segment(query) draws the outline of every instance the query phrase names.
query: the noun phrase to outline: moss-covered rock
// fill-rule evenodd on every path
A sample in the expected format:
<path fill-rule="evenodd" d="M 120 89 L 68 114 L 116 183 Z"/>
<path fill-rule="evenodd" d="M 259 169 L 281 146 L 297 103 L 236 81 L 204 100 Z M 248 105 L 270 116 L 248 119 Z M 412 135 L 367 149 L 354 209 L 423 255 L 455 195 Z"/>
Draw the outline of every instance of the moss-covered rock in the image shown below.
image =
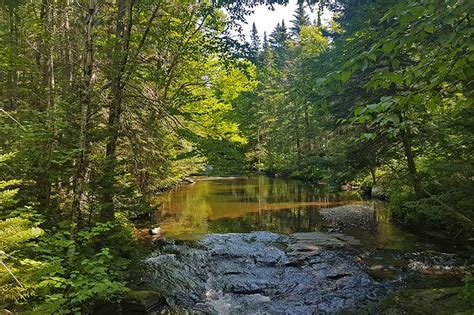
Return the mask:
<path fill-rule="evenodd" d="M 455 288 L 424 289 L 420 290 L 401 290 L 393 293 L 387 297 L 379 304 L 377 313 L 380 314 L 394 315 L 403 314 L 453 314 L 470 314 L 474 314 L 474 307 L 467 300 L 463 299 L 462 288 Z"/>

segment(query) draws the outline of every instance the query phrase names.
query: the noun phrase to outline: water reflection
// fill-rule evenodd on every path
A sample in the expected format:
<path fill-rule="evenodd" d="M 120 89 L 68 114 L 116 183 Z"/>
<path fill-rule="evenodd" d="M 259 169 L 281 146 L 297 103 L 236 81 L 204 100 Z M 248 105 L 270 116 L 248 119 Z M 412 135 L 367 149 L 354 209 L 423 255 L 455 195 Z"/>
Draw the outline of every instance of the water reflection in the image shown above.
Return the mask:
<path fill-rule="evenodd" d="M 259 176 L 248 178 L 232 178 L 200 179 L 193 185 L 182 186 L 158 197 L 155 202 L 160 206 L 155 218 L 161 225 L 164 236 L 185 239 L 195 239 L 207 233 L 246 232 L 262 230 L 288 234 L 298 232 L 320 231 L 326 229 L 319 214 L 320 208 L 335 206 L 350 203 L 365 203 L 357 192 L 334 193 L 328 192 L 324 186 L 308 184 L 300 181 L 280 178 L 271 178 L 264 176 Z M 368 242 L 376 242 L 375 246 L 397 249 L 411 249 L 410 235 L 401 231 L 389 221 L 389 215 L 382 205 L 375 204 L 378 229 L 374 232 L 350 231 Z"/>

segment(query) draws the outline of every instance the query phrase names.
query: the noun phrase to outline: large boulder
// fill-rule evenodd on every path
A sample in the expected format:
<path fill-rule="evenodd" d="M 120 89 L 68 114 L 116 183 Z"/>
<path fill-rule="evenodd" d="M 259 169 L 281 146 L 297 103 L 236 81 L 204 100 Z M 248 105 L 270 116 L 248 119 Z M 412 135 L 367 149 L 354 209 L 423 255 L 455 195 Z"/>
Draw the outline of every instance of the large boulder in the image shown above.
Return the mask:
<path fill-rule="evenodd" d="M 387 194 L 385 190 L 382 186 L 374 185 L 371 189 L 371 197 L 377 199 L 384 200 L 387 198 Z"/>

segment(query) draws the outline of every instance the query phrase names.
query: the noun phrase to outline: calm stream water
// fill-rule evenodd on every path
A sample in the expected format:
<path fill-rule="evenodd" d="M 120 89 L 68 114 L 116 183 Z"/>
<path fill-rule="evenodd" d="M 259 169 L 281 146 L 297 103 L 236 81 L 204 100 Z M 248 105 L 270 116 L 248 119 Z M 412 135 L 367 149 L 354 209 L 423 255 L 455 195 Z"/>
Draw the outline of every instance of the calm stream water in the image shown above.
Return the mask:
<path fill-rule="evenodd" d="M 156 201 L 160 206 L 154 218 L 161 224 L 162 235 L 180 239 L 197 239 L 206 234 L 213 233 L 268 231 L 285 234 L 300 232 L 310 232 L 327 231 L 328 227 L 322 220 L 319 214 L 319 209 L 346 204 L 368 204 L 375 208 L 376 231 L 345 230 L 342 232 L 358 237 L 368 246 L 387 249 L 404 250 L 413 250 L 421 246 L 428 246 L 422 239 L 390 222 L 390 215 L 382 202 L 366 201 L 355 191 L 338 193 L 328 192 L 324 186 L 305 183 L 297 180 L 259 176 L 254 177 L 222 178 L 198 178 L 195 184 L 181 186 L 158 197 Z"/>

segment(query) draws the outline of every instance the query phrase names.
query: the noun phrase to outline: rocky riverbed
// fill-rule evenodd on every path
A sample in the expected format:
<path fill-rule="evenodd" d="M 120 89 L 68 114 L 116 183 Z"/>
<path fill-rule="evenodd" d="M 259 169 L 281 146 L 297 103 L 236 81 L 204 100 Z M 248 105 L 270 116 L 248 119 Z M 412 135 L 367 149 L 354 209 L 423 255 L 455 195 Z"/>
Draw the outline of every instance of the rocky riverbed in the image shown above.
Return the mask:
<path fill-rule="evenodd" d="M 166 299 L 172 307 L 183 307 L 196 311 L 226 314 L 284 313 L 307 314 L 316 312 L 329 313 L 352 308 L 368 302 L 378 300 L 387 290 L 388 286 L 373 279 L 365 272 L 360 264 L 354 261 L 354 257 L 342 249 L 348 246 L 357 246 L 361 243 L 355 239 L 339 233 L 299 233 L 287 236 L 267 232 L 239 233 L 208 235 L 194 247 L 183 244 L 170 244 L 163 247 L 161 252 L 147 259 L 147 263 L 153 272 L 151 283 L 154 289 L 170 295 Z"/>
<path fill-rule="evenodd" d="M 407 282 L 415 282 L 420 273 L 420 265 L 429 261 L 438 265 L 450 263 L 452 273 L 455 268 L 461 273 L 463 267 L 462 262 L 454 261 L 452 256 L 431 253 L 428 260 L 423 253 L 401 254 L 396 253 L 366 252 L 361 248 L 361 242 L 353 237 L 339 233 L 296 233 L 289 236 L 267 232 L 246 233 L 212 234 L 195 243 L 175 243 L 171 241 L 161 246 L 160 250 L 146 260 L 149 286 L 163 297 L 170 309 L 219 314 L 318 314 L 354 312 L 370 313 L 376 303 L 389 293 L 401 288 L 407 287 Z M 440 267 L 436 271 L 446 270 Z"/>

